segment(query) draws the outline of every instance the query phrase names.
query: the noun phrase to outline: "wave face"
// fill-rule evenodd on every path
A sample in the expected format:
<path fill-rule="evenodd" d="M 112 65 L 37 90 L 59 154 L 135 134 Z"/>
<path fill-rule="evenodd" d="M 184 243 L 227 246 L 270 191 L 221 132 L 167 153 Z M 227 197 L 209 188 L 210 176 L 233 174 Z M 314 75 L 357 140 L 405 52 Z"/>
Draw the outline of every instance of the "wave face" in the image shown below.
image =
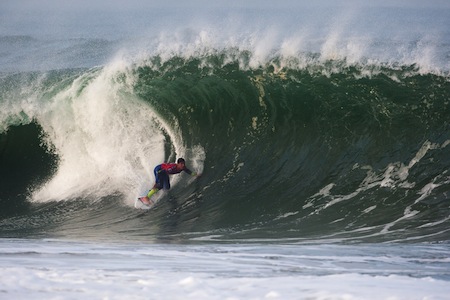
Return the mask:
<path fill-rule="evenodd" d="M 124 41 L 100 42 L 96 39 L 67 40 L 63 48 L 70 44 L 70 51 L 62 51 L 60 67 L 43 63 L 30 70 L 28 65 L 14 65 L 15 51 L 31 43 L 42 53 L 36 37 L 4 37 L 0 40 L 9 46 L 1 58 L 6 71 L 0 77 L 1 236 L 52 236 L 117 239 L 205 240 L 324 241 L 440 241 L 449 239 L 450 137 L 450 82 L 448 72 L 448 45 L 406 32 L 407 39 L 392 52 L 393 41 L 380 42 L 377 31 L 369 32 L 369 44 L 345 30 L 354 23 L 346 10 L 346 25 L 337 32 L 325 32 L 325 39 L 303 34 L 272 31 L 264 27 L 262 33 L 248 25 L 240 36 L 235 26 L 217 37 L 212 33 L 223 24 L 211 23 L 210 30 L 184 29 L 172 35 L 160 30 L 155 39 L 101 64 L 105 48 L 114 53 Z M 200 178 L 194 179 L 182 174 L 172 178 L 172 190 L 158 195 L 161 200 L 154 209 L 144 213 L 132 207 L 135 198 L 147 192 L 153 183 L 153 167 L 164 161 L 172 161 L 184 156 L 189 167 L 202 173 Z M 98 54 L 88 61 L 82 53 Z M 285 24 L 275 12 L 275 19 Z"/>

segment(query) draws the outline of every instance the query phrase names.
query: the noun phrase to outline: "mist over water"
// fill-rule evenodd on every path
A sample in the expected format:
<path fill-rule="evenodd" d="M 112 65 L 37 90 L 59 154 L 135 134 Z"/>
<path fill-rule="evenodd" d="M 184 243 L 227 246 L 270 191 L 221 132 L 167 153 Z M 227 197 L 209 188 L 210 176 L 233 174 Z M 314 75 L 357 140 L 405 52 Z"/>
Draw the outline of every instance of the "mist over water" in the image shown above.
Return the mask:
<path fill-rule="evenodd" d="M 115 58 L 137 60 L 157 55 L 168 58 L 174 55 L 191 56 L 229 49 L 252 51 L 251 66 L 256 67 L 275 57 L 295 58 L 300 60 L 300 67 L 311 61 L 311 54 L 322 61 L 340 59 L 352 64 L 362 62 L 401 65 L 417 65 L 425 71 L 449 72 L 448 44 L 449 38 L 448 4 L 436 0 L 429 3 L 380 2 L 370 4 L 359 1 L 329 3 L 325 1 L 310 3 L 303 1 L 259 2 L 256 6 L 254 1 L 241 3 L 237 1 L 208 3 L 201 1 L 187 3 L 176 1 L 161 3 L 134 1 L 126 5 L 114 1 L 105 5 L 101 2 L 69 2 L 46 1 L 37 3 L 33 1 L 2 2 L 2 18 L 0 25 L 3 52 L 0 58 L 4 70 L 43 70 L 103 65 Z"/>

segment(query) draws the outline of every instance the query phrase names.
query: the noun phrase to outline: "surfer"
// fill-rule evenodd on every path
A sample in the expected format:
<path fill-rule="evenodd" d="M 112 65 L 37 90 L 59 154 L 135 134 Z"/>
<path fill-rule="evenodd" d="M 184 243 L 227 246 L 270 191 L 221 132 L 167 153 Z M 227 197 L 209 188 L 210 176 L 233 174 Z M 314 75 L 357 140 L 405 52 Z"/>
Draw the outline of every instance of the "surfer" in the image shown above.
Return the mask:
<path fill-rule="evenodd" d="M 177 174 L 183 171 L 192 176 L 200 176 L 197 173 L 192 171 L 186 167 L 184 158 L 179 158 L 176 163 L 165 163 L 158 165 L 154 168 L 155 182 L 154 186 L 148 193 L 146 197 L 139 198 L 145 204 L 151 204 L 150 198 L 161 189 L 165 189 L 166 190 L 170 189 L 169 175 Z"/>

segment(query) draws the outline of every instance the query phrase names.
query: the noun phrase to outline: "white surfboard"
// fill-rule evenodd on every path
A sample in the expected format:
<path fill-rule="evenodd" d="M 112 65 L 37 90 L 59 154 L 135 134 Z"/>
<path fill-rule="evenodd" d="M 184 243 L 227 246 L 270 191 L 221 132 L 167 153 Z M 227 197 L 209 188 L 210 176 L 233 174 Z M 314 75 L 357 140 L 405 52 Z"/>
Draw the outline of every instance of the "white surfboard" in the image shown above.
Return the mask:
<path fill-rule="evenodd" d="M 145 201 L 145 198 L 149 199 L 145 196 L 142 197 L 138 197 L 135 201 L 135 205 L 134 203 L 135 208 L 140 209 L 146 210 L 150 209 L 155 205 L 157 201 L 153 199 L 150 199 L 149 202 L 151 203 L 147 204 Z"/>

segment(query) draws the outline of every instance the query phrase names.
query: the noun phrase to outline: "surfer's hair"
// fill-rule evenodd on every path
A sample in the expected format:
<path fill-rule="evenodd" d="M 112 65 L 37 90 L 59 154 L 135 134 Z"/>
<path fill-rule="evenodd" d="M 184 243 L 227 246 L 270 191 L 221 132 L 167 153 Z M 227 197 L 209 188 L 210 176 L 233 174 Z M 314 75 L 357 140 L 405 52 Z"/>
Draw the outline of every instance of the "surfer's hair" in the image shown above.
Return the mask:
<path fill-rule="evenodd" d="M 177 163 L 181 163 L 185 164 L 185 162 L 184 158 L 178 158 Z"/>

